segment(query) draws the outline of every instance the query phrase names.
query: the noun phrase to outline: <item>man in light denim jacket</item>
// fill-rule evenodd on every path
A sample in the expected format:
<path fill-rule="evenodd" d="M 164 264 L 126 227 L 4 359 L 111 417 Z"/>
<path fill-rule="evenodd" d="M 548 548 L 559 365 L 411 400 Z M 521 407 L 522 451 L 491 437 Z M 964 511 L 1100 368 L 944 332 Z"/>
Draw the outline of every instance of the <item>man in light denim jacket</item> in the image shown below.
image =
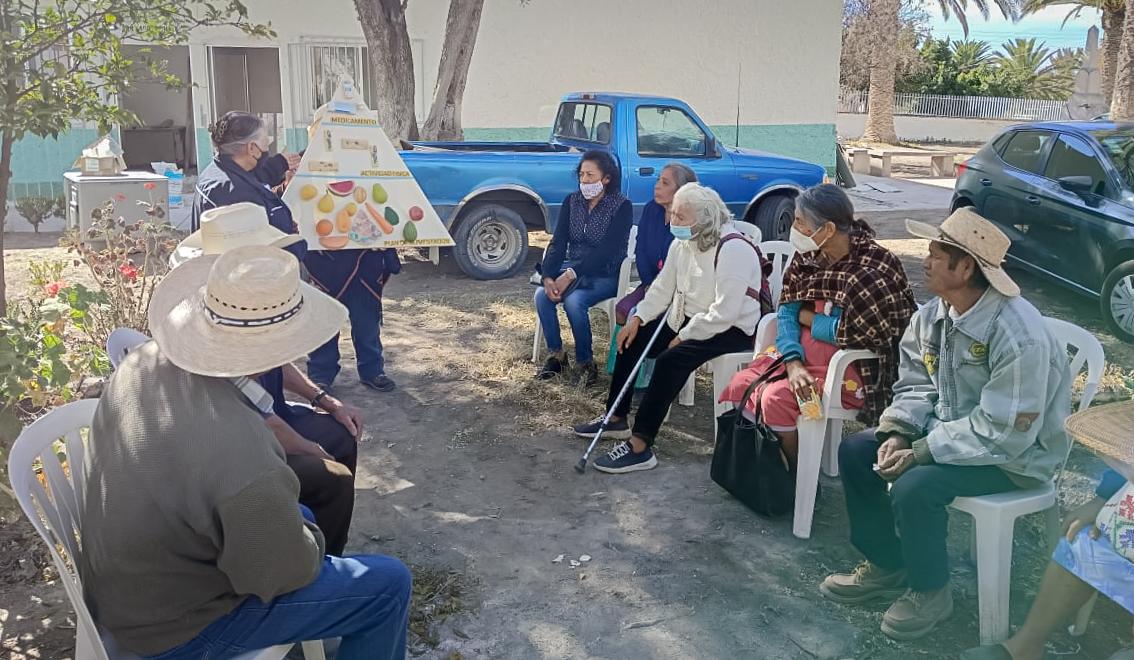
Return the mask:
<path fill-rule="evenodd" d="M 1070 376 L 1067 356 L 1036 308 L 1019 296 L 1019 289 L 1001 267 L 1010 239 L 969 207 L 954 212 L 939 228 L 907 220 L 907 228 L 913 235 L 931 240 L 924 266 L 926 287 L 937 296 L 919 309 L 901 341 L 899 375 L 892 402 L 882 415 L 879 427 L 854 435 L 841 443 L 839 460 L 846 496 L 853 545 L 867 558 L 853 573 L 828 576 L 819 589 L 830 600 L 847 604 L 897 598 L 883 617 L 881 628 L 891 638 L 906 640 L 922 637 L 953 612 L 947 551 L 948 505 L 957 497 L 986 495 L 1050 482 L 1071 447 L 1062 425 L 1070 412 Z"/>

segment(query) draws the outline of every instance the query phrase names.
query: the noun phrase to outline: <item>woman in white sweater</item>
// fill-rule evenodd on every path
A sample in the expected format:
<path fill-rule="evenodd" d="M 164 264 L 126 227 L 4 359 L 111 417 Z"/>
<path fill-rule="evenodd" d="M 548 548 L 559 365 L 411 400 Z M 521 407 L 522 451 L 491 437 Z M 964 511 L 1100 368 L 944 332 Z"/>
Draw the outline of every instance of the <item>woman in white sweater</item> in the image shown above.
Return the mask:
<path fill-rule="evenodd" d="M 611 474 L 651 469 L 658 464 L 651 447 L 668 410 L 692 372 L 707 361 L 727 353 L 752 350 L 755 330 L 762 312 L 760 302 L 762 286 L 766 292 L 760 251 L 737 230 L 729 211 L 715 190 L 690 182 L 677 191 L 672 202 L 670 228 L 677 240 L 672 242 L 662 270 L 617 338 L 618 353 L 607 401 L 611 407 L 660 322 L 666 323 L 648 356 L 656 359 L 654 372 L 631 429 L 627 419 L 632 399 L 625 396 L 612 416 L 605 434 L 624 441 L 596 460 L 595 469 Z M 598 430 L 601 418 L 574 427 L 575 434 L 589 438 Z M 661 318 L 668 308 L 668 317 Z"/>

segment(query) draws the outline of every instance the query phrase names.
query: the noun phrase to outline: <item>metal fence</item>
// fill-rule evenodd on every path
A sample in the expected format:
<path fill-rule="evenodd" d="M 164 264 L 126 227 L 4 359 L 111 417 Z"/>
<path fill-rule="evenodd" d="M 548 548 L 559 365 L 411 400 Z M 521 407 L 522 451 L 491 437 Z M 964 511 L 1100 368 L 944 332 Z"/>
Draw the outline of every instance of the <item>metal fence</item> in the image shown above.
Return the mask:
<path fill-rule="evenodd" d="M 1066 102 L 1045 100 L 993 97 L 957 96 L 900 93 L 895 95 L 895 115 L 966 118 L 996 120 L 1035 121 L 1059 121 L 1070 119 Z M 867 111 L 868 93 L 864 90 L 843 89 L 840 94 L 838 112 L 864 115 Z"/>

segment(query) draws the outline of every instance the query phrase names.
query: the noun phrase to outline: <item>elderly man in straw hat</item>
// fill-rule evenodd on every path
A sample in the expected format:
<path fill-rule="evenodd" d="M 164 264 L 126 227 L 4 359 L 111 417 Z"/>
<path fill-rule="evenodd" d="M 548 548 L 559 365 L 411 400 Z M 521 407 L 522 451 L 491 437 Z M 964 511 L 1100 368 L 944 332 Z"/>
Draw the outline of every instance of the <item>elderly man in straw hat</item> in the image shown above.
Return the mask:
<path fill-rule="evenodd" d="M 300 281 L 298 260 L 276 247 L 247 246 L 193 260 L 172 271 L 155 290 L 148 317 L 154 339 L 130 352 L 107 384 L 91 426 L 86 488 L 81 506 L 83 533 L 79 571 L 94 618 L 121 646 L 139 655 L 167 660 L 234 657 L 247 650 L 303 640 L 342 637 L 338 660 L 404 658 L 411 576 L 397 559 L 380 556 L 331 557 L 324 554 L 323 535 L 299 513 L 299 483 L 256 407 L 232 379 L 259 374 L 301 356 L 336 333 L 347 315 L 341 304 Z"/>
<path fill-rule="evenodd" d="M 358 409 L 342 402 L 315 384 L 290 362 L 259 375 L 257 380 L 241 379 L 238 385 L 255 401 L 264 401 L 264 419 L 284 449 L 288 464 L 300 480 L 300 503 L 309 507 L 326 540 L 327 554 L 341 555 L 346 547 L 353 511 L 357 445 L 362 429 L 361 413 Z M 269 224 L 266 212 L 260 204 L 238 203 L 205 211 L 201 215 L 201 228 L 181 242 L 169 260 L 174 267 L 200 255 L 219 254 L 243 245 L 271 245 L 281 248 L 302 239 L 296 235 L 285 234 Z M 306 404 L 288 403 L 284 389 L 300 397 Z"/>
<path fill-rule="evenodd" d="M 849 604 L 896 598 L 885 614 L 880 628 L 890 637 L 901 640 L 920 638 L 953 613 L 946 542 L 948 519 L 946 507 L 958 496 L 977 496 L 1042 484 L 1051 479 L 1070 449 L 1063 425 L 1070 408 L 1070 375 L 1066 356 L 1034 307 L 1019 296 L 1019 288 L 1000 266 L 1011 243 L 999 230 L 968 207 L 955 211 L 939 228 L 907 220 L 907 229 L 915 236 L 931 240 L 924 266 L 926 287 L 938 296 L 919 308 L 900 343 L 899 372 L 892 403 L 882 413 L 879 427 L 854 435 L 843 442 L 838 455 L 854 545 L 867 559 L 851 573 L 831 575 L 821 585 L 822 594 L 837 602 Z"/>
<path fill-rule="evenodd" d="M 1067 419 L 1067 431 L 1114 467 L 1104 475 L 1096 490 L 1096 497 L 1068 515 L 1065 526 L 1066 530 L 1045 573 L 1038 593 L 1024 625 L 1005 643 L 971 649 L 962 654 L 962 660 L 1039 660 L 1044 657 L 1047 638 L 1059 627 L 1066 624 L 1095 593 L 1101 593 L 1134 615 L 1134 483 L 1134 441 L 1130 430 L 1134 428 L 1134 401 L 1088 409 Z M 1134 660 L 1134 646 L 1115 653 L 1110 660 Z"/>

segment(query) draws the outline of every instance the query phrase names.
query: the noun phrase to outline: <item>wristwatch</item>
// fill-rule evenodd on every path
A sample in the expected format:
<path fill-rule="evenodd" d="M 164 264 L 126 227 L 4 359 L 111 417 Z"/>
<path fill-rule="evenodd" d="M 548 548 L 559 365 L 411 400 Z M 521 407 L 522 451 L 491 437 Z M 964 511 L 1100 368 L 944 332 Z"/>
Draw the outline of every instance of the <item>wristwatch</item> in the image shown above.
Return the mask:
<path fill-rule="evenodd" d="M 328 396 L 328 392 L 324 390 L 320 389 L 314 397 L 310 401 L 310 403 L 313 408 L 319 408 L 321 400 Z"/>

